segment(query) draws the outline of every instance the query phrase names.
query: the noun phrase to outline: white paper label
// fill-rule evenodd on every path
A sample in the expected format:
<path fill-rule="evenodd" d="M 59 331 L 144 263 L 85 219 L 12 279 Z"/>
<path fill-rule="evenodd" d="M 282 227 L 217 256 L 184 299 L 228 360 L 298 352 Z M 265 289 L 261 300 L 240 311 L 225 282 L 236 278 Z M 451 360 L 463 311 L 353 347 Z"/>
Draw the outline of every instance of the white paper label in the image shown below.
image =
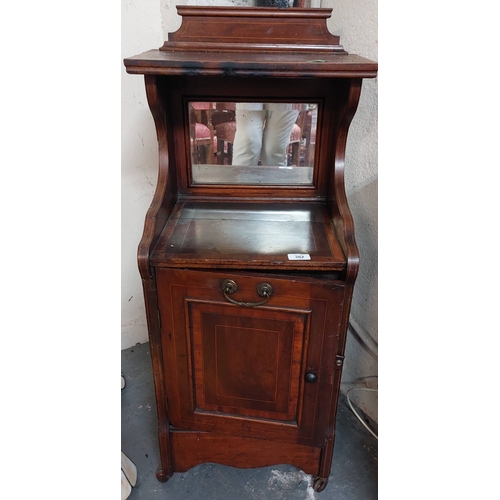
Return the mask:
<path fill-rule="evenodd" d="M 309 254 L 288 254 L 288 260 L 311 260 L 311 259 Z"/>

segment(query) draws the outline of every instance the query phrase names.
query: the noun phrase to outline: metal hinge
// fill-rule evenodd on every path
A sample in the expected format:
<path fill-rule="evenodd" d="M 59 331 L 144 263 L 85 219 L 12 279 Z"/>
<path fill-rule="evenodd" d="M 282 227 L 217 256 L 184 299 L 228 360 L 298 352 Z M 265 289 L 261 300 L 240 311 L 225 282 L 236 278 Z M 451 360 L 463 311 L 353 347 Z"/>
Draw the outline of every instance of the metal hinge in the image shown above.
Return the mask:
<path fill-rule="evenodd" d="M 161 311 L 157 310 L 157 322 L 159 330 L 161 330 L 161 319 L 160 312 Z"/>
<path fill-rule="evenodd" d="M 336 355 L 336 360 L 335 365 L 337 369 L 341 369 L 343 365 L 344 360 L 344 356 L 338 355 Z"/>

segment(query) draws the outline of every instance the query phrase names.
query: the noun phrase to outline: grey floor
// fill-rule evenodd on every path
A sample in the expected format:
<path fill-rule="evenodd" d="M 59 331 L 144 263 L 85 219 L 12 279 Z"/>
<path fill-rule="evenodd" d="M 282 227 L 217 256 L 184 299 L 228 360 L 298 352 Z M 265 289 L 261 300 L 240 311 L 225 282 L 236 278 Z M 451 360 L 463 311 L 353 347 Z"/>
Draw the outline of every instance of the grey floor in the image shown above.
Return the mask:
<path fill-rule="evenodd" d="M 122 392 L 122 449 L 138 468 L 138 481 L 128 500 L 146 499 L 185 500 L 332 500 L 372 500 L 377 498 L 377 442 L 354 416 L 344 400 L 340 401 L 337 416 L 336 439 L 332 467 L 328 484 L 323 492 L 317 493 L 310 487 L 310 477 L 293 466 L 279 465 L 257 469 L 238 469 L 215 464 L 202 464 L 184 473 L 177 473 L 165 483 L 161 483 L 154 477 L 159 464 L 156 409 L 149 346 L 148 342 L 122 351 L 122 372 L 126 380 L 126 385 Z"/>

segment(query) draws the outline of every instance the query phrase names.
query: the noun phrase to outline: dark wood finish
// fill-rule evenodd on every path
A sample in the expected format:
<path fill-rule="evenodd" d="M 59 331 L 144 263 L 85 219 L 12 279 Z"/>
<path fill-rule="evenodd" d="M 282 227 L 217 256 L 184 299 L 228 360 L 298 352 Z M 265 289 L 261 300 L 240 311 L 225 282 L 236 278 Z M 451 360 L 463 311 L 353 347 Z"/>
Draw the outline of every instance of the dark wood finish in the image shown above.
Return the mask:
<path fill-rule="evenodd" d="M 178 31 L 169 34 L 168 41 L 161 47 L 162 51 L 222 51 L 254 51 L 260 53 L 281 51 L 308 52 L 312 49 L 347 54 L 339 42 L 339 37 L 331 34 L 328 30 L 326 20 L 330 15 L 331 9 L 309 9 L 249 8 L 242 7 L 237 9 L 224 7 L 194 8 L 180 5 L 177 10 L 182 17 L 182 23 Z"/>
<path fill-rule="evenodd" d="M 151 262 L 158 267 L 178 267 L 203 268 L 214 267 L 239 268 L 243 265 L 248 268 L 263 269 L 346 270 L 346 260 L 338 241 L 325 204 L 302 204 L 298 206 L 289 204 L 251 203 L 207 203 L 190 201 L 177 204 L 151 256 Z M 289 261 L 287 255 L 295 253 L 310 254 L 312 260 L 298 261 Z"/>
<path fill-rule="evenodd" d="M 288 462 L 313 475 L 313 489 L 321 492 L 327 484 L 332 461 L 337 406 L 350 306 L 359 263 L 353 223 L 344 187 L 345 154 L 348 130 L 359 101 L 362 78 L 376 76 L 377 63 L 345 52 L 338 37 L 329 33 L 326 24 L 330 9 L 286 9 L 230 7 L 177 7 L 183 19 L 181 26 L 160 48 L 124 60 L 129 74 L 144 74 L 149 105 L 154 118 L 159 145 L 159 178 L 137 253 L 144 290 L 158 412 L 161 467 L 156 476 L 161 482 L 200 463 L 214 462 L 237 467 L 258 467 Z M 314 147 L 314 172 L 312 185 L 257 185 L 196 184 L 192 179 L 188 103 L 204 101 L 318 103 L 318 119 Z M 308 254 L 311 260 L 289 260 L 288 254 Z M 191 114 L 203 123 L 203 112 Z M 268 295 L 258 295 L 263 283 Z M 216 119 L 209 125 L 216 136 Z M 228 288 L 222 286 L 228 280 L 235 285 Z"/>
<path fill-rule="evenodd" d="M 175 163 L 175 151 L 168 150 L 168 144 L 172 144 L 172 129 L 168 127 L 166 123 L 167 113 L 165 109 L 165 102 L 159 95 L 156 76 L 146 75 L 145 80 L 148 103 L 154 119 L 158 141 L 159 155 L 159 162 L 158 179 L 154 197 L 146 216 L 143 234 L 138 250 L 138 261 L 139 269 L 143 282 L 152 280 L 149 258 L 151 251 L 171 212 L 177 197 L 177 180 L 174 168 L 169 168 L 169 159 Z M 148 287 L 154 289 L 154 283 Z"/>
<path fill-rule="evenodd" d="M 335 89 L 328 80 L 310 80 L 303 78 L 285 79 L 279 78 L 267 79 L 264 86 L 261 78 L 213 77 L 204 78 L 204 83 L 200 86 L 198 77 L 182 76 L 170 80 L 166 91 L 162 92 L 163 98 L 172 111 L 174 123 L 184 123 L 187 101 L 214 101 L 221 100 L 221 88 L 225 89 L 226 100 L 235 101 L 248 101 L 251 95 L 253 101 L 304 102 L 318 103 L 321 107 L 318 119 L 317 133 L 318 141 L 321 140 L 321 123 L 333 121 L 332 112 L 335 106 Z M 295 199 L 324 200 L 326 195 L 327 172 L 331 166 L 331 158 L 318 156 L 315 160 L 313 186 L 287 186 L 237 185 L 194 185 L 190 177 L 190 141 L 187 127 L 176 127 L 174 131 L 174 141 L 169 149 L 175 152 L 177 163 L 177 179 L 179 194 L 189 196 L 220 196 L 226 198 L 245 198 L 251 200 L 262 198 L 267 202 L 272 198 L 289 202 Z"/>
<path fill-rule="evenodd" d="M 157 269 L 160 302 L 161 322 L 169 337 L 164 339 L 163 363 L 167 378 L 172 381 L 167 388 L 170 421 L 177 428 L 211 431 L 221 434 L 233 434 L 251 437 L 257 436 L 317 446 L 322 445 L 329 425 L 328 419 L 333 387 L 338 369 L 333 369 L 340 332 L 335 330 L 343 314 L 344 282 L 321 278 L 295 277 L 292 282 L 288 276 L 235 271 L 215 272 L 167 269 Z M 257 308 L 242 308 L 228 303 L 222 291 L 222 282 L 229 277 L 239 285 L 234 297 L 242 301 L 255 301 L 257 284 L 265 282 L 273 286 L 272 297 L 265 306 Z M 313 384 L 304 384 L 305 372 L 314 372 L 319 379 Z M 329 324 L 328 336 L 318 335 Z M 250 376 L 254 370 L 253 378 L 244 384 L 244 376 Z M 320 399 L 318 391 L 326 391 Z M 224 375 L 233 377 L 229 382 Z"/>
<path fill-rule="evenodd" d="M 334 77 L 375 77 L 377 73 L 377 64 L 363 57 L 348 54 L 339 43 L 339 37 L 329 33 L 326 22 L 331 14 L 331 9 L 299 9 L 212 7 L 178 7 L 177 11 L 182 17 L 182 24 L 177 32 L 169 34 L 169 38 L 162 47 L 124 60 L 128 73 L 151 74 L 209 76 L 245 76 L 329 78 Z"/>
<path fill-rule="evenodd" d="M 173 75 L 182 76 L 219 76 L 296 77 L 302 75 L 308 78 L 350 78 L 355 77 L 372 78 L 377 75 L 376 64 L 363 57 L 353 55 L 318 52 L 312 52 L 308 54 L 299 54 L 295 52 L 280 54 L 270 52 L 266 54 L 250 53 L 241 55 L 236 52 L 213 52 L 195 53 L 184 51 L 168 52 L 157 49 L 148 51 L 133 58 L 126 58 L 127 72 L 133 74 Z"/>
<path fill-rule="evenodd" d="M 289 464 L 294 465 L 309 474 L 317 474 L 321 451 L 321 448 L 285 443 L 281 443 L 279 447 L 272 441 L 235 436 L 223 436 L 205 433 L 180 431 L 172 431 L 172 450 L 175 469 L 180 472 L 184 472 L 197 465 L 208 462 L 214 462 L 229 466 L 241 468 L 250 468 L 263 467 L 278 464 Z"/>

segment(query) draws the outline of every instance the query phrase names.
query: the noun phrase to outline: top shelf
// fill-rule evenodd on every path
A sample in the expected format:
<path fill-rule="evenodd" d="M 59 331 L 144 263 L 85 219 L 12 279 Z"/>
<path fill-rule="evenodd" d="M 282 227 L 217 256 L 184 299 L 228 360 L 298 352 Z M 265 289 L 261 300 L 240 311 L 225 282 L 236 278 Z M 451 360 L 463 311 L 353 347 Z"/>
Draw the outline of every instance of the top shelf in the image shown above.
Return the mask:
<path fill-rule="evenodd" d="M 181 27 L 175 32 L 170 34 L 162 47 L 124 60 L 128 73 L 145 74 L 216 76 L 346 77 L 372 78 L 377 76 L 377 63 L 359 56 L 348 54 L 340 44 L 340 38 L 328 32 L 327 20 L 331 15 L 331 9 L 301 9 L 297 8 L 283 9 L 270 8 L 177 6 L 177 10 L 182 19 Z"/>
<path fill-rule="evenodd" d="M 300 53 L 256 53 L 250 52 L 242 54 L 235 52 L 198 52 L 176 51 L 168 52 L 155 49 L 139 55 L 125 59 L 124 63 L 129 74 L 146 74 L 182 76 L 240 76 L 279 77 L 322 77 L 373 78 L 377 76 L 377 64 L 369 60 L 356 55 L 328 54 L 315 55 Z"/>

